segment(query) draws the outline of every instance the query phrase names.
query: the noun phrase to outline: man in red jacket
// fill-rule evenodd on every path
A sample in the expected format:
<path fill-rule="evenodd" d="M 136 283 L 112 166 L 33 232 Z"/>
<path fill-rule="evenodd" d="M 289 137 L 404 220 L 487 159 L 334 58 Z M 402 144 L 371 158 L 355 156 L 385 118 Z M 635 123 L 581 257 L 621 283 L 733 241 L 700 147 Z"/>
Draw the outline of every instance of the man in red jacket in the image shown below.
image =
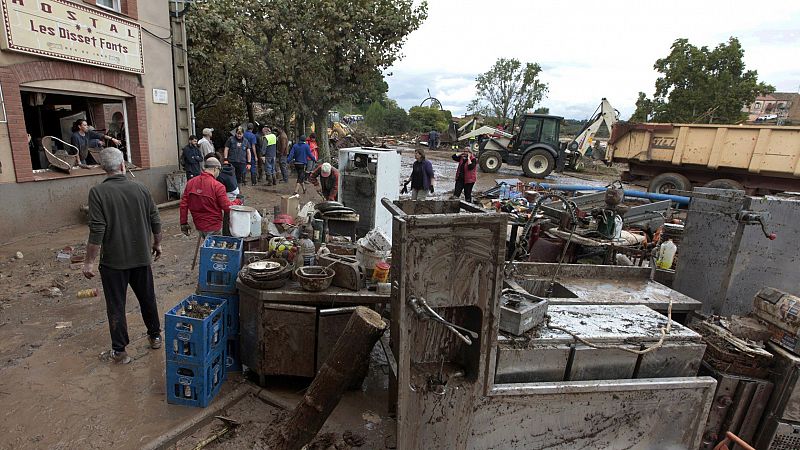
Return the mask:
<path fill-rule="evenodd" d="M 339 171 L 331 166 L 329 163 L 324 163 L 313 170 L 309 178 L 311 182 L 316 188 L 319 193 L 328 201 L 338 201 L 338 191 Z"/>
<path fill-rule="evenodd" d="M 189 180 L 184 190 L 180 205 L 180 217 L 181 231 L 188 236 L 190 232 L 190 227 L 188 223 L 188 215 L 190 211 L 195 227 L 203 239 L 209 235 L 222 233 L 223 213 L 229 211 L 231 204 L 227 196 L 225 186 L 216 179 L 221 170 L 221 165 L 218 159 L 212 157 L 205 160 L 203 173 Z"/>

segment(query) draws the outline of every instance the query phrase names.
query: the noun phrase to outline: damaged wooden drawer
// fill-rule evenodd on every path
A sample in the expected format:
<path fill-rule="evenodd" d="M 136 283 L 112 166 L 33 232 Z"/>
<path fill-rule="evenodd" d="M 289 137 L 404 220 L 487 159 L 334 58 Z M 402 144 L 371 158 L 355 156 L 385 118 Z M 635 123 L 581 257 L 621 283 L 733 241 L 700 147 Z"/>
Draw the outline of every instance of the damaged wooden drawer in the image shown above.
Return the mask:
<path fill-rule="evenodd" d="M 594 348 L 579 342 L 566 332 L 541 326 L 530 331 L 521 337 L 499 335 L 495 382 L 502 383 L 602 380 L 641 378 L 660 378 L 696 376 L 705 348 L 700 335 L 673 321 L 670 329 L 659 349 L 640 355 L 622 350 L 617 347 L 639 350 L 658 343 L 661 336 L 661 328 L 666 326 L 667 318 L 645 306 L 550 305 L 548 313 L 552 325 L 570 331 L 590 343 L 618 348 Z"/>

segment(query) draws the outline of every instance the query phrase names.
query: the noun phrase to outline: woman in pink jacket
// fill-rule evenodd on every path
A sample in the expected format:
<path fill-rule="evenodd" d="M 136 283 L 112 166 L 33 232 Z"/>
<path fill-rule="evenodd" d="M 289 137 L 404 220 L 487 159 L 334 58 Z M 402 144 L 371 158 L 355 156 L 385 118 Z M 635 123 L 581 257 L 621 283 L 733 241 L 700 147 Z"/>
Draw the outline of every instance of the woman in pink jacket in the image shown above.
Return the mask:
<path fill-rule="evenodd" d="M 468 203 L 472 201 L 472 190 L 476 181 L 477 175 L 477 159 L 471 152 L 469 146 L 460 153 L 454 153 L 451 158 L 458 163 L 455 181 L 455 186 L 453 196 L 455 198 L 460 198 L 463 189 L 465 199 Z"/>

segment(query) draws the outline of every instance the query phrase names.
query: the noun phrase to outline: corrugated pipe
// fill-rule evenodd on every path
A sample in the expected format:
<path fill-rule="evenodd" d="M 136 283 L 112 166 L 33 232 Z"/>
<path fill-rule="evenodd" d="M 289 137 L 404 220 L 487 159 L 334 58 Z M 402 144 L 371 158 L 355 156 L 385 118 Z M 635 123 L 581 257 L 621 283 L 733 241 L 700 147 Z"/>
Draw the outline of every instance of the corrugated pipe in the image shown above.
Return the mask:
<path fill-rule="evenodd" d="M 680 205 L 688 206 L 690 201 L 690 197 L 638 191 L 625 189 L 623 194 L 629 197 L 642 198 L 659 201 L 662 200 L 670 200 Z M 578 191 L 605 191 L 608 189 L 602 186 L 580 185 L 556 184 L 530 182 L 529 187 L 571 192 Z"/>

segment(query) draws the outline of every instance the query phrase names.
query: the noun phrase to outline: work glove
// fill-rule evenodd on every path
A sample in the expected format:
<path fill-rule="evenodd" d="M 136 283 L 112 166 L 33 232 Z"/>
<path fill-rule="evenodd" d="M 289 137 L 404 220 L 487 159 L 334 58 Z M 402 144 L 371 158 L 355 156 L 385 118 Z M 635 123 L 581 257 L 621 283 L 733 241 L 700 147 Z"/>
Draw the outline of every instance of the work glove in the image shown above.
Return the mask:
<path fill-rule="evenodd" d="M 429 188 L 430 195 L 431 194 L 435 193 L 434 192 L 434 187 L 432 184 Z"/>
<path fill-rule="evenodd" d="M 181 227 L 181 231 L 184 235 L 189 236 L 190 234 L 191 229 L 189 225 L 187 224 L 181 224 L 180 227 Z"/>
<path fill-rule="evenodd" d="M 408 192 L 408 185 L 410 181 L 411 180 L 406 180 L 403 184 L 400 193 L 403 194 L 407 194 Z"/>

